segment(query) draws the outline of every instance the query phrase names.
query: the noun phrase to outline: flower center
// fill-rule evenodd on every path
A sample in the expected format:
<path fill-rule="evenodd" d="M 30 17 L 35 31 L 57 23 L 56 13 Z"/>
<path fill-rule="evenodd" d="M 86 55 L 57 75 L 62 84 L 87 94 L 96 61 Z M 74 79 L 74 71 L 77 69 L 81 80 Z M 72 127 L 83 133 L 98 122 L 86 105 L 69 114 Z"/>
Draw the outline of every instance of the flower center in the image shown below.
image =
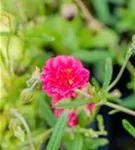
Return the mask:
<path fill-rule="evenodd" d="M 67 81 L 69 85 L 72 85 L 73 84 L 73 80 L 70 79 Z"/>

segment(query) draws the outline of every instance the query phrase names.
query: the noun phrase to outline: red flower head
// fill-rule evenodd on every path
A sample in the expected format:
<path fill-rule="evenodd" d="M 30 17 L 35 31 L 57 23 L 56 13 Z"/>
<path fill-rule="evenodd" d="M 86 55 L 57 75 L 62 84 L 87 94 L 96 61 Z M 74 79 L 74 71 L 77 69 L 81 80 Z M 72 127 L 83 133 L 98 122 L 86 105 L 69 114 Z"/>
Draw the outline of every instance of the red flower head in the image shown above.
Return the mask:
<path fill-rule="evenodd" d="M 43 71 L 41 75 L 42 87 L 45 92 L 50 96 L 54 98 L 58 97 L 65 98 L 75 96 L 74 90 L 78 88 L 80 89 L 86 86 L 88 82 L 89 78 L 89 71 L 85 68 L 83 66 L 81 62 L 77 59 L 71 56 L 65 56 L 61 55 L 53 58 L 50 58 L 46 63 L 46 64 L 43 69 Z"/>

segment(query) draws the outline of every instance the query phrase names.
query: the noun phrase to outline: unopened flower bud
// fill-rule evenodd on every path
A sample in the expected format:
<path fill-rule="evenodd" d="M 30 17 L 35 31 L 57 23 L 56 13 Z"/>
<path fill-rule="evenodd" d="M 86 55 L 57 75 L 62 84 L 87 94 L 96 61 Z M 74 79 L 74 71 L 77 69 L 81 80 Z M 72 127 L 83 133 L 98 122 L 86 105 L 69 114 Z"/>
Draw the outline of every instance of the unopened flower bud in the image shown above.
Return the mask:
<path fill-rule="evenodd" d="M 68 125 L 69 127 L 73 127 L 77 125 L 78 123 L 78 117 L 76 112 L 73 111 L 69 113 L 68 120 Z"/>
<path fill-rule="evenodd" d="M 111 94 L 112 96 L 117 97 L 119 98 L 119 96 L 120 98 L 122 94 L 121 93 L 118 89 L 116 89 L 112 91 Z"/>
<path fill-rule="evenodd" d="M 31 98 L 33 94 L 33 89 L 31 88 L 28 88 L 24 89 L 21 93 L 21 98 L 24 102 L 28 102 Z"/>
<path fill-rule="evenodd" d="M 91 112 L 93 112 L 95 108 L 95 103 L 91 102 L 93 103 L 91 103 L 87 105 L 87 109 Z"/>
<path fill-rule="evenodd" d="M 63 17 L 66 19 L 70 21 L 74 19 L 77 15 L 77 10 L 78 12 L 76 5 L 74 4 L 64 4 L 62 7 L 61 12 Z"/>

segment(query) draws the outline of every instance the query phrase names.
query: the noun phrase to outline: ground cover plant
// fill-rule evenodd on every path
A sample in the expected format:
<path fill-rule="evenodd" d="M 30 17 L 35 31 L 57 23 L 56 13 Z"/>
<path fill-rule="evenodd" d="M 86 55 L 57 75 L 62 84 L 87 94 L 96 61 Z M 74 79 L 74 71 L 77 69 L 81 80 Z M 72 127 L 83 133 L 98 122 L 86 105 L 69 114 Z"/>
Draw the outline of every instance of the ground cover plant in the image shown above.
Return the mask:
<path fill-rule="evenodd" d="M 111 117 L 116 114 L 123 112 L 120 127 L 124 129 L 126 134 L 130 136 L 132 143 L 122 146 L 123 150 L 134 149 L 135 133 L 135 53 L 135 8 L 134 10 L 135 0 L 120 0 L 116 1 L 112 0 L 62 0 L 58 1 L 54 0 L 2 0 L 0 3 L 1 8 L 0 17 L 0 149 L 5 150 L 59 150 L 97 150 L 98 148 L 105 147 L 112 142 L 109 135 L 109 130 L 105 127 L 111 123 L 106 123 L 104 114 L 100 110 L 104 107 L 110 111 L 103 112 Z M 132 117 L 131 121 L 127 119 L 126 114 Z M 111 145 L 109 150 L 116 149 L 115 145 L 112 149 Z"/>

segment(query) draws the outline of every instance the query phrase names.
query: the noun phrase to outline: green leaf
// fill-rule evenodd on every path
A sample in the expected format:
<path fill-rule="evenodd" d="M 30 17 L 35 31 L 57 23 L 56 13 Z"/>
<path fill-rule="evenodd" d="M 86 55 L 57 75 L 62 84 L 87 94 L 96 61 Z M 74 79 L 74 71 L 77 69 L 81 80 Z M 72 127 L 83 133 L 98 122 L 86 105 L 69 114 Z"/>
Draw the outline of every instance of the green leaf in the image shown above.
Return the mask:
<path fill-rule="evenodd" d="M 125 119 L 123 121 L 122 119 L 123 128 L 124 126 L 125 130 L 127 130 L 129 134 L 133 136 L 135 139 L 135 127 L 132 126 L 130 122 Z"/>
<path fill-rule="evenodd" d="M 98 91 L 100 88 L 100 86 L 97 80 L 93 77 L 92 76 L 91 81 L 92 85 L 94 85 L 94 86 Z"/>
<path fill-rule="evenodd" d="M 74 108 L 78 107 L 82 105 L 88 104 L 93 100 L 89 98 L 90 99 L 77 99 L 79 100 L 69 102 L 65 101 L 64 102 L 62 101 L 57 104 L 56 107 L 65 108 Z"/>
<path fill-rule="evenodd" d="M 48 150 L 58 150 L 59 149 L 62 138 L 63 137 L 67 122 L 67 117 L 68 113 L 66 112 L 62 113 L 62 114 L 56 124 L 53 130 L 53 133 L 48 144 L 47 149 Z"/>
<path fill-rule="evenodd" d="M 85 144 L 84 144 L 86 148 L 87 146 L 87 150 L 89 148 L 91 150 L 96 150 L 100 147 L 102 147 L 108 144 L 108 140 L 104 138 L 99 138 L 93 139 L 88 137 L 88 138 L 85 139 Z"/>
<path fill-rule="evenodd" d="M 94 36 L 93 37 L 93 47 L 101 47 L 103 48 L 108 47 L 112 48 L 110 47 L 114 47 L 118 44 L 119 38 L 117 34 L 114 30 L 107 28 L 103 30 L 102 30 L 97 34 Z M 107 52 L 112 54 L 110 55 L 114 57 L 116 54 L 116 53 L 110 51 L 100 50 L 98 51 L 102 51 L 106 53 Z M 110 38 L 107 38 L 108 37 Z M 100 55 L 99 56 L 100 58 Z"/>
<path fill-rule="evenodd" d="M 78 115 L 79 119 L 79 125 L 82 127 L 86 127 L 86 126 L 89 122 L 88 117 L 86 115 L 86 111 L 85 113 L 83 109 L 82 111 L 80 111 Z"/>
<path fill-rule="evenodd" d="M 87 51 L 89 50 L 79 50 L 81 51 L 77 51 L 72 54 L 74 56 L 82 60 L 83 61 L 90 63 L 96 62 L 102 60 L 106 59 L 106 58 L 110 57 L 111 53 L 110 55 L 110 52 L 105 51 L 101 50 Z"/>
<path fill-rule="evenodd" d="M 110 0 L 108 1 L 117 5 L 124 5 L 126 0 L 116 0 L 118 1 L 114 0 Z"/>
<path fill-rule="evenodd" d="M 121 102 L 119 103 L 125 107 L 127 107 L 131 109 L 135 109 L 135 101 L 134 103 L 135 98 L 135 94 L 133 94 L 129 96 L 121 101 Z"/>
<path fill-rule="evenodd" d="M 102 131 L 104 130 L 104 120 L 102 115 L 98 115 L 97 117 L 98 125 L 99 130 Z"/>
<path fill-rule="evenodd" d="M 105 67 L 105 73 L 104 77 L 103 88 L 106 89 L 109 85 L 111 81 L 112 77 L 113 70 L 112 59 L 111 58 L 107 58 L 106 60 Z"/>
<path fill-rule="evenodd" d="M 49 106 L 46 101 L 45 99 L 44 101 L 45 96 L 44 98 L 44 94 L 41 94 L 38 100 L 39 108 L 39 112 L 42 117 L 46 120 L 48 124 L 52 127 L 55 125 L 56 121 L 56 120 Z"/>
<path fill-rule="evenodd" d="M 92 3 L 94 7 L 98 17 L 99 17 L 99 19 L 106 23 L 110 23 L 112 20 L 112 16 L 110 14 L 109 10 L 109 6 L 107 0 L 101 0 L 103 1 L 99 0 L 92 0 Z"/>
<path fill-rule="evenodd" d="M 80 134 L 76 134 L 74 138 L 72 146 L 72 150 L 82 150 L 83 144 L 83 138 Z"/>
<path fill-rule="evenodd" d="M 135 16 L 135 9 L 134 8 L 135 4 L 135 0 L 130 0 L 128 1 L 128 5 L 129 11 L 130 9 Z"/>

